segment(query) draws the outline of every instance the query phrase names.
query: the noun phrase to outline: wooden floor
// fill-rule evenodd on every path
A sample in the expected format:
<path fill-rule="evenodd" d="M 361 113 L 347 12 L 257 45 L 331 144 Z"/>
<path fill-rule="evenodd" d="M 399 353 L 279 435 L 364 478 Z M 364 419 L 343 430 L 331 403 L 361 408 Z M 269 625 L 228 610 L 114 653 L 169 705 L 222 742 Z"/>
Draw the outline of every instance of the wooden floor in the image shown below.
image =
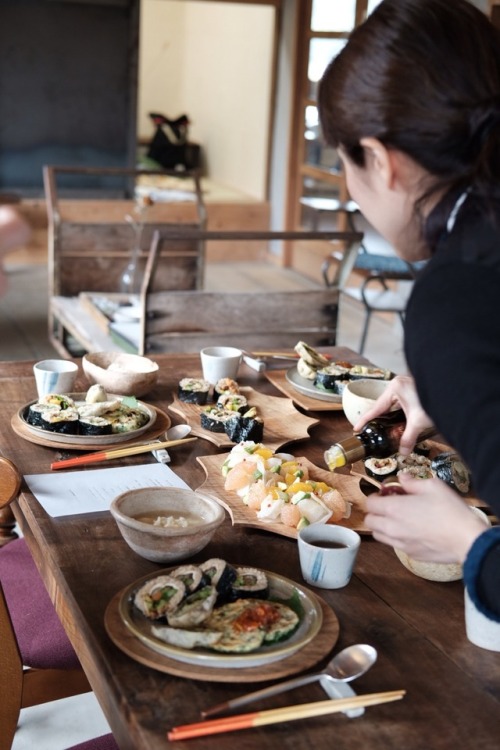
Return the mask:
<path fill-rule="evenodd" d="M 9 287 L 6 294 L 0 298 L 0 360 L 10 360 L 42 359 L 57 356 L 47 338 L 47 269 L 43 263 L 28 264 L 19 262 L 7 265 Z M 289 269 L 283 269 L 267 262 L 211 263 L 206 266 L 206 288 L 215 291 L 253 291 L 293 290 L 321 288 L 318 284 Z M 402 353 L 402 334 L 400 322 L 394 315 L 374 316 L 371 324 L 365 353 L 374 363 L 401 373 L 406 370 Z M 361 304 L 343 298 L 341 303 L 338 343 L 358 350 L 364 313 Z"/>

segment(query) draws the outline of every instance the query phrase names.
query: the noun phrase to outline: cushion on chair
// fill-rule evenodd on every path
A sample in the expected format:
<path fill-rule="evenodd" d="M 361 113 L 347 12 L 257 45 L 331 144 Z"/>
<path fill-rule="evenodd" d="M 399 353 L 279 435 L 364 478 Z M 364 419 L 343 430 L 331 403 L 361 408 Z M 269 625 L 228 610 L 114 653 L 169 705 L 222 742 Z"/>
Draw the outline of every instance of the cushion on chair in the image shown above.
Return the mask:
<path fill-rule="evenodd" d="M 44 668 L 75 669 L 81 666 L 59 619 L 24 539 L 18 539 L 0 548 L 0 578 L 24 665 L 34 668 Z"/>
<path fill-rule="evenodd" d="M 107 734 L 84 742 L 67 749 L 68 750 L 119 750 L 118 746 L 112 734 Z"/>

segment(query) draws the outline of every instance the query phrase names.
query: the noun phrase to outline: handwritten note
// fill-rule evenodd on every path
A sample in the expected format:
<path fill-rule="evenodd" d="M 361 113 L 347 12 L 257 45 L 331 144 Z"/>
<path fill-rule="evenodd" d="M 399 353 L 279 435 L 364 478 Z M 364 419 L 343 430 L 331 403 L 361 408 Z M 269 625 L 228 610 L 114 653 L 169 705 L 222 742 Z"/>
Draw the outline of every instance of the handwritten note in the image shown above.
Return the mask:
<path fill-rule="evenodd" d="M 143 465 L 74 472 L 62 472 L 55 474 L 40 474 L 28 475 L 24 477 L 31 491 L 48 514 L 54 517 L 108 510 L 113 499 L 118 495 L 128 490 L 144 487 L 153 487 L 158 486 L 188 488 L 187 484 L 167 466 L 163 464 L 145 464 Z"/>

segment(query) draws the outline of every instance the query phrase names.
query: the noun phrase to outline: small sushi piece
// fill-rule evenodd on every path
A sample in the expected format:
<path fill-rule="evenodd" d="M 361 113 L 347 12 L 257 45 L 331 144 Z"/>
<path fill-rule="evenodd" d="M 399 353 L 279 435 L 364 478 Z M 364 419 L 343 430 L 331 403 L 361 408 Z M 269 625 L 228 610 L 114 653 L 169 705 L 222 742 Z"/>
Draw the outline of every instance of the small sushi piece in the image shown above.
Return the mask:
<path fill-rule="evenodd" d="M 72 407 L 67 407 L 69 408 L 45 412 L 42 415 L 41 425 L 42 429 L 63 434 L 70 434 L 74 435 L 79 433 L 79 415 L 77 410 Z"/>
<path fill-rule="evenodd" d="M 111 422 L 113 434 L 119 434 L 133 431 L 142 427 L 146 424 L 149 418 L 146 413 L 138 409 L 131 409 L 121 404 L 118 410 L 106 414 L 106 418 Z"/>
<path fill-rule="evenodd" d="M 65 395 L 51 393 L 46 395 L 42 398 L 40 403 L 45 404 L 56 406 L 63 410 L 70 408 L 75 408 L 75 404 L 74 400 L 69 397 Z"/>
<path fill-rule="evenodd" d="M 249 567 L 236 567 L 237 576 L 232 585 L 233 598 L 259 598 L 266 599 L 269 594 L 269 586 L 266 574 L 261 570 Z"/>
<path fill-rule="evenodd" d="M 150 580 L 141 586 L 136 592 L 133 598 L 134 605 L 147 617 L 151 619 L 157 619 L 163 617 L 169 612 L 177 608 L 186 595 L 186 588 L 182 581 L 171 576 L 163 575 Z"/>
<path fill-rule="evenodd" d="M 188 594 L 194 593 L 199 588 L 207 583 L 206 577 L 203 572 L 200 566 L 194 565 L 182 565 L 170 572 L 170 575 L 183 581 L 185 585 Z"/>
<path fill-rule="evenodd" d="M 86 417 L 80 417 L 79 428 L 80 435 L 93 436 L 99 436 L 112 434 L 112 425 L 110 421 L 104 417 L 94 416 L 96 417 L 90 416 Z"/>
<path fill-rule="evenodd" d="M 178 389 L 178 395 L 180 400 L 187 403 L 192 403 L 200 405 L 203 405 L 207 403 L 211 385 L 207 380 L 192 378 L 184 378 L 179 382 Z"/>
<path fill-rule="evenodd" d="M 87 391 L 85 399 L 86 403 L 91 403 L 106 402 L 108 399 L 107 393 L 104 387 L 100 384 L 94 384 Z"/>
<path fill-rule="evenodd" d="M 237 443 L 244 441 L 251 440 L 257 442 L 263 441 L 264 425 L 262 418 L 255 416 L 235 415 L 225 422 L 225 431 L 231 441 Z"/>
<path fill-rule="evenodd" d="M 218 380 L 214 387 L 214 401 L 217 402 L 220 396 L 224 394 L 231 394 L 235 395 L 240 393 L 240 389 L 238 383 L 234 379 L 228 378 L 223 378 Z"/>
<path fill-rule="evenodd" d="M 188 628 L 195 627 L 202 624 L 212 613 L 217 599 L 217 592 L 215 586 L 209 585 L 196 591 L 185 598 L 177 608 L 170 610 L 167 614 L 167 619 L 169 626 L 173 627 Z"/>
<path fill-rule="evenodd" d="M 392 378 L 392 372 L 389 370 L 358 364 L 351 367 L 349 371 L 349 377 L 352 379 L 377 379 L 388 380 Z"/>
<path fill-rule="evenodd" d="M 26 415 L 26 421 L 30 424 L 37 427 L 43 427 L 43 415 L 45 414 L 58 412 L 61 410 L 59 406 L 55 405 L 39 403 L 35 403 L 30 406 Z"/>
<path fill-rule="evenodd" d="M 390 476 L 395 476 L 398 471 L 398 460 L 393 456 L 385 458 L 370 458 L 365 460 L 364 464 L 367 475 L 382 482 L 385 479 Z"/>
<path fill-rule="evenodd" d="M 347 380 L 349 376 L 349 369 L 341 365 L 337 365 L 336 363 L 332 363 L 318 370 L 314 382 L 314 386 L 319 389 L 327 392 L 336 393 L 336 384 L 338 380 Z"/>
<path fill-rule="evenodd" d="M 222 638 L 223 633 L 221 632 L 206 630 L 190 630 L 165 626 L 153 626 L 151 629 L 152 634 L 157 638 L 171 645 L 187 649 L 193 649 L 198 647 L 211 648 Z"/>
<path fill-rule="evenodd" d="M 219 408 L 215 406 L 213 407 L 208 407 L 200 413 L 200 421 L 201 427 L 212 432 L 221 433 L 225 433 L 225 426 L 228 421 L 234 418 L 235 414 L 234 412 Z"/>
<path fill-rule="evenodd" d="M 211 584 L 215 586 L 218 594 L 218 601 L 230 595 L 231 590 L 231 586 L 237 577 L 237 573 L 235 568 L 222 559 L 218 558 L 212 558 L 199 565 L 199 567 L 205 576 L 210 580 Z"/>
<path fill-rule="evenodd" d="M 431 462 L 431 466 L 436 476 L 462 495 L 467 495 L 471 487 L 471 477 L 468 469 L 461 459 L 458 454 L 451 452 L 444 452 L 435 457 Z"/>
<path fill-rule="evenodd" d="M 236 394 L 229 392 L 221 394 L 218 398 L 216 404 L 219 408 L 236 412 L 243 413 L 248 410 L 248 400 L 243 394 Z"/>

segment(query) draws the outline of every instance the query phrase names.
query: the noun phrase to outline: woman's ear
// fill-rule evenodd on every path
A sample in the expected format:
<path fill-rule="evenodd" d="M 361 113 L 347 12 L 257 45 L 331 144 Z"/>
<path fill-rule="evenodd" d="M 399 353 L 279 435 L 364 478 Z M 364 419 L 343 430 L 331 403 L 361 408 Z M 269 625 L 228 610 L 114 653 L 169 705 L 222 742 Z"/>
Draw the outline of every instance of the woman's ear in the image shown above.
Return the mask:
<path fill-rule="evenodd" d="M 397 167 L 394 158 L 394 152 L 387 149 L 387 147 L 378 140 L 371 137 L 361 138 L 360 145 L 364 148 L 366 159 L 366 163 L 376 178 L 382 181 L 383 185 L 389 189 L 393 189 L 395 184 Z"/>

